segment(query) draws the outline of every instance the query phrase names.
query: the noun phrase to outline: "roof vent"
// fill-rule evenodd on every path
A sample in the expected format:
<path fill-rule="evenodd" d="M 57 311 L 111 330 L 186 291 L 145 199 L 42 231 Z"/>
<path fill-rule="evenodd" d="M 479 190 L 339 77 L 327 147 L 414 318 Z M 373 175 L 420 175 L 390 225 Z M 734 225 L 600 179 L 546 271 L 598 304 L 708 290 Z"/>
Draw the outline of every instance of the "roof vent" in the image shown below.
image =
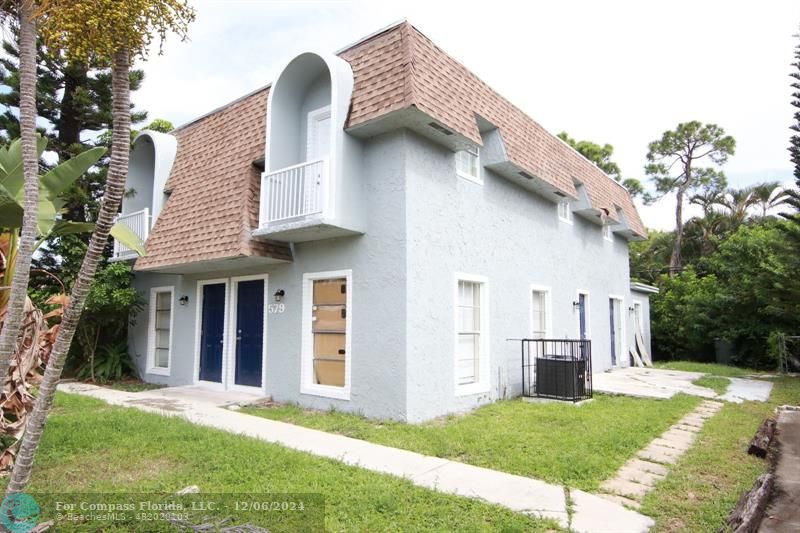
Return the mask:
<path fill-rule="evenodd" d="M 520 175 L 525 178 L 531 180 L 535 179 L 534 178 L 533 176 L 524 171 L 520 171 L 519 174 Z"/>
<path fill-rule="evenodd" d="M 435 122 L 430 122 L 429 125 L 430 126 L 436 130 L 446 135 L 453 135 L 452 131 L 439 124 Z"/>

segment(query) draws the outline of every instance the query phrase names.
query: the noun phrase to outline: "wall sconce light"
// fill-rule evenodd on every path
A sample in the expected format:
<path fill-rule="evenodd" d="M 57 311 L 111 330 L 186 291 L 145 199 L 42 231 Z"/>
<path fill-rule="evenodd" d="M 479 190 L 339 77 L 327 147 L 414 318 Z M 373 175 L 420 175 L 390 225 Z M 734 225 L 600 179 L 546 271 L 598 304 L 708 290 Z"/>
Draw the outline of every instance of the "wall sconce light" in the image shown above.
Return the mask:
<path fill-rule="evenodd" d="M 285 291 L 282 289 L 278 289 L 274 294 L 275 303 L 276 302 L 281 302 L 284 296 L 285 296 Z"/>
<path fill-rule="evenodd" d="M 185 295 L 179 298 L 179 304 L 182 306 L 186 306 L 188 303 L 189 299 L 187 295 Z"/>
<path fill-rule="evenodd" d="M 573 308 L 575 309 L 579 309 L 581 305 L 580 301 L 574 301 L 573 304 Z"/>
<path fill-rule="evenodd" d="M 630 306 L 628 309 L 629 313 L 632 314 L 635 312 L 635 308 L 634 306 Z"/>

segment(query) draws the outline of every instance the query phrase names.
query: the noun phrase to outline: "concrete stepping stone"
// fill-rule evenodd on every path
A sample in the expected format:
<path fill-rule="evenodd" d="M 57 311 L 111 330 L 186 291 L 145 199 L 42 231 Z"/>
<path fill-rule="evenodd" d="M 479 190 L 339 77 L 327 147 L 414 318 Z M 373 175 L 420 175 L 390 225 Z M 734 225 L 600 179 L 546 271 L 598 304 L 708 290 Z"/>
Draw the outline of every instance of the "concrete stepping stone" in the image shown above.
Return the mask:
<path fill-rule="evenodd" d="M 668 468 L 666 466 L 637 458 L 632 458 L 623 465 L 621 469 L 635 469 L 639 471 L 651 473 L 660 476 L 666 476 L 668 472 Z"/>
<path fill-rule="evenodd" d="M 600 494 L 599 496 L 609 501 L 620 504 L 627 507 L 638 510 L 642 506 L 638 501 L 622 496 L 615 494 Z"/>
<path fill-rule="evenodd" d="M 684 443 L 688 445 L 693 444 L 696 439 L 696 433 L 686 431 L 677 429 L 671 429 L 661 435 L 660 438 L 665 440 L 672 441 L 676 441 Z"/>
<path fill-rule="evenodd" d="M 651 444 L 646 448 L 638 452 L 638 456 L 643 459 L 664 464 L 675 464 L 680 456 L 682 452 L 676 450 L 671 448 L 668 448 Z"/>
<path fill-rule="evenodd" d="M 676 429 L 696 434 L 700 431 L 701 427 L 689 425 L 684 424 L 679 422 L 672 428 L 670 429 Z"/>
<path fill-rule="evenodd" d="M 686 451 L 691 445 L 691 443 L 675 439 L 656 438 L 650 443 L 653 445 L 661 446 L 666 448 L 670 448 L 682 453 Z"/>
<path fill-rule="evenodd" d="M 666 476 L 664 475 L 641 470 L 634 467 L 627 467 L 623 466 L 618 472 L 616 478 L 637 483 L 651 487 Z"/>
<path fill-rule="evenodd" d="M 616 478 L 614 479 L 603 482 L 600 487 L 604 491 L 640 501 L 650 490 L 653 487 Z"/>

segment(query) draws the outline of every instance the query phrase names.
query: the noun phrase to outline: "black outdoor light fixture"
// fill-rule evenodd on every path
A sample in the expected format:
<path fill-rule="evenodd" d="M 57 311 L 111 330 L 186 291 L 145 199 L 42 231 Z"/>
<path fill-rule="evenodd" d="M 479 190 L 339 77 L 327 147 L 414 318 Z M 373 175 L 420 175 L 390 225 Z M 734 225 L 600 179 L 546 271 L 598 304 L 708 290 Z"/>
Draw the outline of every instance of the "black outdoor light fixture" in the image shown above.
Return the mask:
<path fill-rule="evenodd" d="M 189 299 L 187 295 L 183 295 L 183 296 L 179 298 L 179 304 L 182 306 L 186 306 L 188 303 Z"/>
<path fill-rule="evenodd" d="M 634 306 L 630 306 L 628 309 L 629 313 L 633 314 L 635 312 L 635 308 Z"/>
<path fill-rule="evenodd" d="M 284 296 L 285 296 L 285 291 L 282 289 L 278 289 L 274 294 L 275 303 L 276 302 L 281 302 Z"/>
<path fill-rule="evenodd" d="M 575 309 L 580 308 L 581 304 L 581 302 L 579 301 L 574 301 L 573 304 L 573 308 Z"/>

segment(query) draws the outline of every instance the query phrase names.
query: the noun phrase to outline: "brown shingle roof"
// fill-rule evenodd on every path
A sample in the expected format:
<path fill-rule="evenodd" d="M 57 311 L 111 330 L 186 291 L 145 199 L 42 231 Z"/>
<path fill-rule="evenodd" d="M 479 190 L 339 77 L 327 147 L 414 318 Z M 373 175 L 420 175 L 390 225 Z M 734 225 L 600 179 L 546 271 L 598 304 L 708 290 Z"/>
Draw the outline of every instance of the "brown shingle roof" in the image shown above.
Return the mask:
<path fill-rule="evenodd" d="M 146 270 L 195 262 L 226 258 L 260 256 L 291 260 L 291 252 L 286 244 L 253 240 L 250 236 L 251 230 L 257 227 L 260 183 L 260 172 L 251 163 L 263 154 L 266 132 L 266 117 L 265 112 L 268 89 L 264 89 L 234 103 L 217 112 L 174 132 L 178 142 L 178 150 L 167 184 L 171 194 L 153 227 L 147 242 L 147 255 L 136 260 L 136 270 Z"/>
<path fill-rule="evenodd" d="M 393 110 L 413 105 L 477 144 L 482 144 L 475 115 L 480 115 L 500 129 L 510 161 L 569 195 L 576 196 L 575 182 L 583 183 L 594 208 L 606 210 L 612 220 L 617 220 L 616 207 L 621 208 L 633 231 L 646 237 L 646 231 L 628 192 L 594 165 L 562 142 L 442 50 L 409 23 L 404 23 L 342 53 L 341 57 L 351 63 L 355 79 L 353 105 L 348 126 L 352 127 L 375 119 Z"/>
<path fill-rule="evenodd" d="M 479 115 L 499 128 L 511 162 L 567 194 L 576 196 L 575 182 L 583 183 L 594 208 L 606 210 L 612 220 L 617 220 L 616 207 L 622 209 L 632 231 L 646 237 L 646 231 L 628 192 L 591 163 L 551 134 L 442 50 L 410 24 L 404 22 L 355 45 L 339 54 L 353 68 L 354 86 L 347 128 L 373 121 L 389 113 L 414 106 L 477 144 L 483 144 L 475 117 Z M 268 86 L 172 132 L 178 139 L 178 151 L 167 185 L 172 193 L 151 231 L 147 244 L 148 255 L 137 260 L 136 270 L 151 269 L 200 261 L 233 257 L 264 256 L 290 260 L 291 255 L 287 244 L 252 240 L 250 231 L 257 226 L 260 183 L 259 173 L 251 162 L 264 155 Z"/>

